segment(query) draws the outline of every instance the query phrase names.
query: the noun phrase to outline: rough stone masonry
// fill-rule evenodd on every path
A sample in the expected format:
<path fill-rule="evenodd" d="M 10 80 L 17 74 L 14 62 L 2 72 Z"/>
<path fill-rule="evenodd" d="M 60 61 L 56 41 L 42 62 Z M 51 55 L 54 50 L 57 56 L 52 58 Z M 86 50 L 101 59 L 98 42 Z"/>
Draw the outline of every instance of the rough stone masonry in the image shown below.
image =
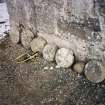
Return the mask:
<path fill-rule="evenodd" d="M 7 4 L 10 16 L 11 30 L 14 35 L 18 35 L 16 31 L 19 31 L 20 36 L 21 34 L 21 30 L 20 32 L 19 27 L 23 26 L 23 27 L 31 29 L 33 33 L 37 34 L 36 33 L 46 39 L 48 42 L 57 44 L 59 47 L 63 47 L 72 49 L 73 50 L 75 54 L 77 59 L 82 60 L 96 59 L 97 60 L 105 61 L 105 27 L 105 0 L 7 0 Z"/>

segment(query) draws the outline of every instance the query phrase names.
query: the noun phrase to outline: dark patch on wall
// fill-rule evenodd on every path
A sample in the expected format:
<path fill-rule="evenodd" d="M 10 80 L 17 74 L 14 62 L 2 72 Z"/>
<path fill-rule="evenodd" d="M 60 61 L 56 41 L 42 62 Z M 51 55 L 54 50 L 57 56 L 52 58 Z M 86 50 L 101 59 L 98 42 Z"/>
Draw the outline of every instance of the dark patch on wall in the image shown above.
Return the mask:
<path fill-rule="evenodd" d="M 99 9 L 100 15 L 104 15 L 105 17 L 105 0 L 97 0 L 97 1 L 99 5 Z"/>
<path fill-rule="evenodd" d="M 5 1 L 4 0 L 0 0 L 0 3 L 4 3 Z"/>
<path fill-rule="evenodd" d="M 100 26 L 100 22 L 98 18 L 88 18 L 87 25 L 87 27 L 94 31 L 95 32 L 100 32 L 101 30 Z"/>

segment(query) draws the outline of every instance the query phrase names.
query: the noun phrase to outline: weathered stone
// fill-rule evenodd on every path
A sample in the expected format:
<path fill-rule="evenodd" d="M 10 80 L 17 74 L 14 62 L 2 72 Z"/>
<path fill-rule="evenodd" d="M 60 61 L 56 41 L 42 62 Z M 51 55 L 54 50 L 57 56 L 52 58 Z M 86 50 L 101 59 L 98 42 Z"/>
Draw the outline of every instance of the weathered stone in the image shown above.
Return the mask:
<path fill-rule="evenodd" d="M 43 51 L 43 55 L 44 59 L 46 59 L 48 61 L 54 61 L 55 55 L 57 50 L 57 46 L 54 44 L 48 44 L 44 47 Z"/>
<path fill-rule="evenodd" d="M 47 42 L 52 43 L 54 43 L 61 48 L 64 47 L 70 49 L 75 53 L 76 59 L 79 59 L 81 61 L 85 61 L 88 57 L 88 52 L 89 54 L 88 49 L 88 43 L 87 45 L 86 41 L 82 40 L 79 38 L 73 35 L 72 35 L 69 33 L 62 34 L 61 38 L 58 37 L 53 35 L 52 33 L 51 37 L 49 34 L 43 33 L 38 33 L 39 36 L 44 37 L 45 40 L 46 38 Z M 66 36 L 64 35 L 68 35 L 68 39 L 67 37 L 68 40 L 65 40 L 67 39 L 62 36 Z"/>
<path fill-rule="evenodd" d="M 34 38 L 34 34 L 29 30 L 24 30 L 21 35 L 21 42 L 24 47 L 24 48 L 29 49 L 31 47 L 30 44 L 33 38 Z"/>
<path fill-rule="evenodd" d="M 20 41 L 20 37 L 18 27 L 14 26 L 15 27 L 11 27 L 11 31 L 9 33 L 11 41 L 15 44 L 16 44 Z"/>
<path fill-rule="evenodd" d="M 30 45 L 31 45 L 31 50 L 34 52 L 38 52 L 36 51 L 42 52 L 47 42 L 46 43 L 46 39 L 45 41 L 42 37 L 40 37 L 33 39 L 33 40 Z"/>
<path fill-rule="evenodd" d="M 76 71 L 78 73 L 82 73 L 84 69 L 85 65 L 83 62 L 79 62 L 75 64 L 74 63 L 73 70 Z"/>
<path fill-rule="evenodd" d="M 105 26 L 105 11 L 104 13 L 105 7 L 104 8 L 105 1 L 103 0 L 55 0 L 10 0 L 6 0 L 7 2 L 9 12 L 10 16 L 11 27 L 21 24 L 32 29 L 32 30 L 36 30 L 40 32 L 38 33 L 42 33 L 42 37 L 48 41 L 50 42 L 53 41 L 56 45 L 60 47 L 64 47 L 70 49 L 72 49 L 78 59 L 84 61 L 87 59 L 89 60 L 91 58 L 97 58 L 98 60 L 102 59 L 102 56 L 101 56 L 104 50 L 100 48 L 102 47 L 101 42 L 104 42 L 104 40 L 100 40 L 104 38 L 105 38 L 105 31 L 104 32 Z M 90 49 L 91 49 L 91 42 L 98 42 L 100 46 L 98 49 L 100 50 L 100 52 L 95 50 L 93 51 L 97 54 L 93 54 Z M 98 45 L 94 44 L 94 48 L 97 48 L 97 46 Z M 92 33 L 94 33 L 95 32 L 94 36 Z M 101 35 L 102 32 L 104 35 Z M 99 37 L 99 38 L 97 37 L 98 35 Z"/>
<path fill-rule="evenodd" d="M 26 27 L 28 27 L 31 28 L 35 33 L 36 29 L 36 17 L 35 19 L 36 15 L 35 10 L 34 0 L 29 1 L 31 0 L 6 0 L 7 4 L 10 17 L 10 21 L 11 27 L 14 27 L 14 25 L 18 25 L 21 24 L 25 26 Z"/>
<path fill-rule="evenodd" d="M 67 68 L 71 66 L 73 64 L 74 60 L 73 52 L 71 50 L 64 48 L 62 48 L 58 50 L 56 54 L 56 59 L 55 57 L 57 65 L 59 65 L 61 67 Z"/>
<path fill-rule="evenodd" d="M 105 64 L 104 66 L 101 62 L 94 60 L 91 61 L 86 64 L 84 71 L 85 69 L 85 74 L 88 80 L 89 80 L 94 83 L 98 83 L 103 81 L 105 78 Z"/>

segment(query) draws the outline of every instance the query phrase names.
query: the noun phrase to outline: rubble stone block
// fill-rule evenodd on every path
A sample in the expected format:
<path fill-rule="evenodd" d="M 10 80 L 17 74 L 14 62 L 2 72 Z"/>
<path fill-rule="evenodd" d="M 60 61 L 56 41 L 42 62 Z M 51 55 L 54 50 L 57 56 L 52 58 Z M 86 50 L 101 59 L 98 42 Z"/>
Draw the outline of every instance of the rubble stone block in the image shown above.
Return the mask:
<path fill-rule="evenodd" d="M 56 59 L 55 57 L 57 65 L 61 67 L 67 68 L 71 66 L 73 64 L 74 60 L 74 56 L 72 50 L 66 49 L 67 48 L 62 48 L 58 50 L 56 54 Z"/>
<path fill-rule="evenodd" d="M 48 44 L 44 47 L 43 54 L 44 59 L 46 59 L 48 61 L 54 61 L 55 55 L 57 50 L 57 46 L 54 44 Z"/>
<path fill-rule="evenodd" d="M 24 47 L 24 48 L 29 49 L 31 47 L 30 44 L 33 38 L 34 38 L 34 34 L 29 30 L 24 30 L 21 35 L 21 42 Z"/>
<path fill-rule="evenodd" d="M 94 83 L 97 83 L 102 82 L 105 78 L 105 65 L 98 61 L 94 60 L 91 61 L 86 64 L 84 71 L 85 69 L 85 74 L 88 80 L 89 80 Z"/>
<path fill-rule="evenodd" d="M 31 50 L 34 52 L 42 52 L 47 42 L 46 41 L 46 40 L 41 37 L 40 37 L 33 39 L 33 40 L 30 45 L 31 45 Z"/>

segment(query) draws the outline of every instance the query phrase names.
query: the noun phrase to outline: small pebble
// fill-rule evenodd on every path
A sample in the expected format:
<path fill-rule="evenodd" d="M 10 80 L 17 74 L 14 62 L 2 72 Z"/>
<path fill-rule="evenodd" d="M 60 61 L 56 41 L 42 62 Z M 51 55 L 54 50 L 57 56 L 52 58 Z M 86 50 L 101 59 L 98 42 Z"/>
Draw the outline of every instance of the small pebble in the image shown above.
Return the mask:
<path fill-rule="evenodd" d="M 56 65 L 55 68 L 58 69 L 61 67 L 58 65 Z"/>
<path fill-rule="evenodd" d="M 84 69 L 85 65 L 83 62 L 79 62 L 75 64 L 74 63 L 73 70 L 78 73 L 82 73 Z"/>
<path fill-rule="evenodd" d="M 50 66 L 50 70 L 53 70 L 55 68 L 51 67 Z"/>
<path fill-rule="evenodd" d="M 76 76 L 79 78 L 81 78 L 81 75 L 79 74 Z"/>
<path fill-rule="evenodd" d="M 50 69 L 48 67 L 44 67 L 44 70 Z"/>

